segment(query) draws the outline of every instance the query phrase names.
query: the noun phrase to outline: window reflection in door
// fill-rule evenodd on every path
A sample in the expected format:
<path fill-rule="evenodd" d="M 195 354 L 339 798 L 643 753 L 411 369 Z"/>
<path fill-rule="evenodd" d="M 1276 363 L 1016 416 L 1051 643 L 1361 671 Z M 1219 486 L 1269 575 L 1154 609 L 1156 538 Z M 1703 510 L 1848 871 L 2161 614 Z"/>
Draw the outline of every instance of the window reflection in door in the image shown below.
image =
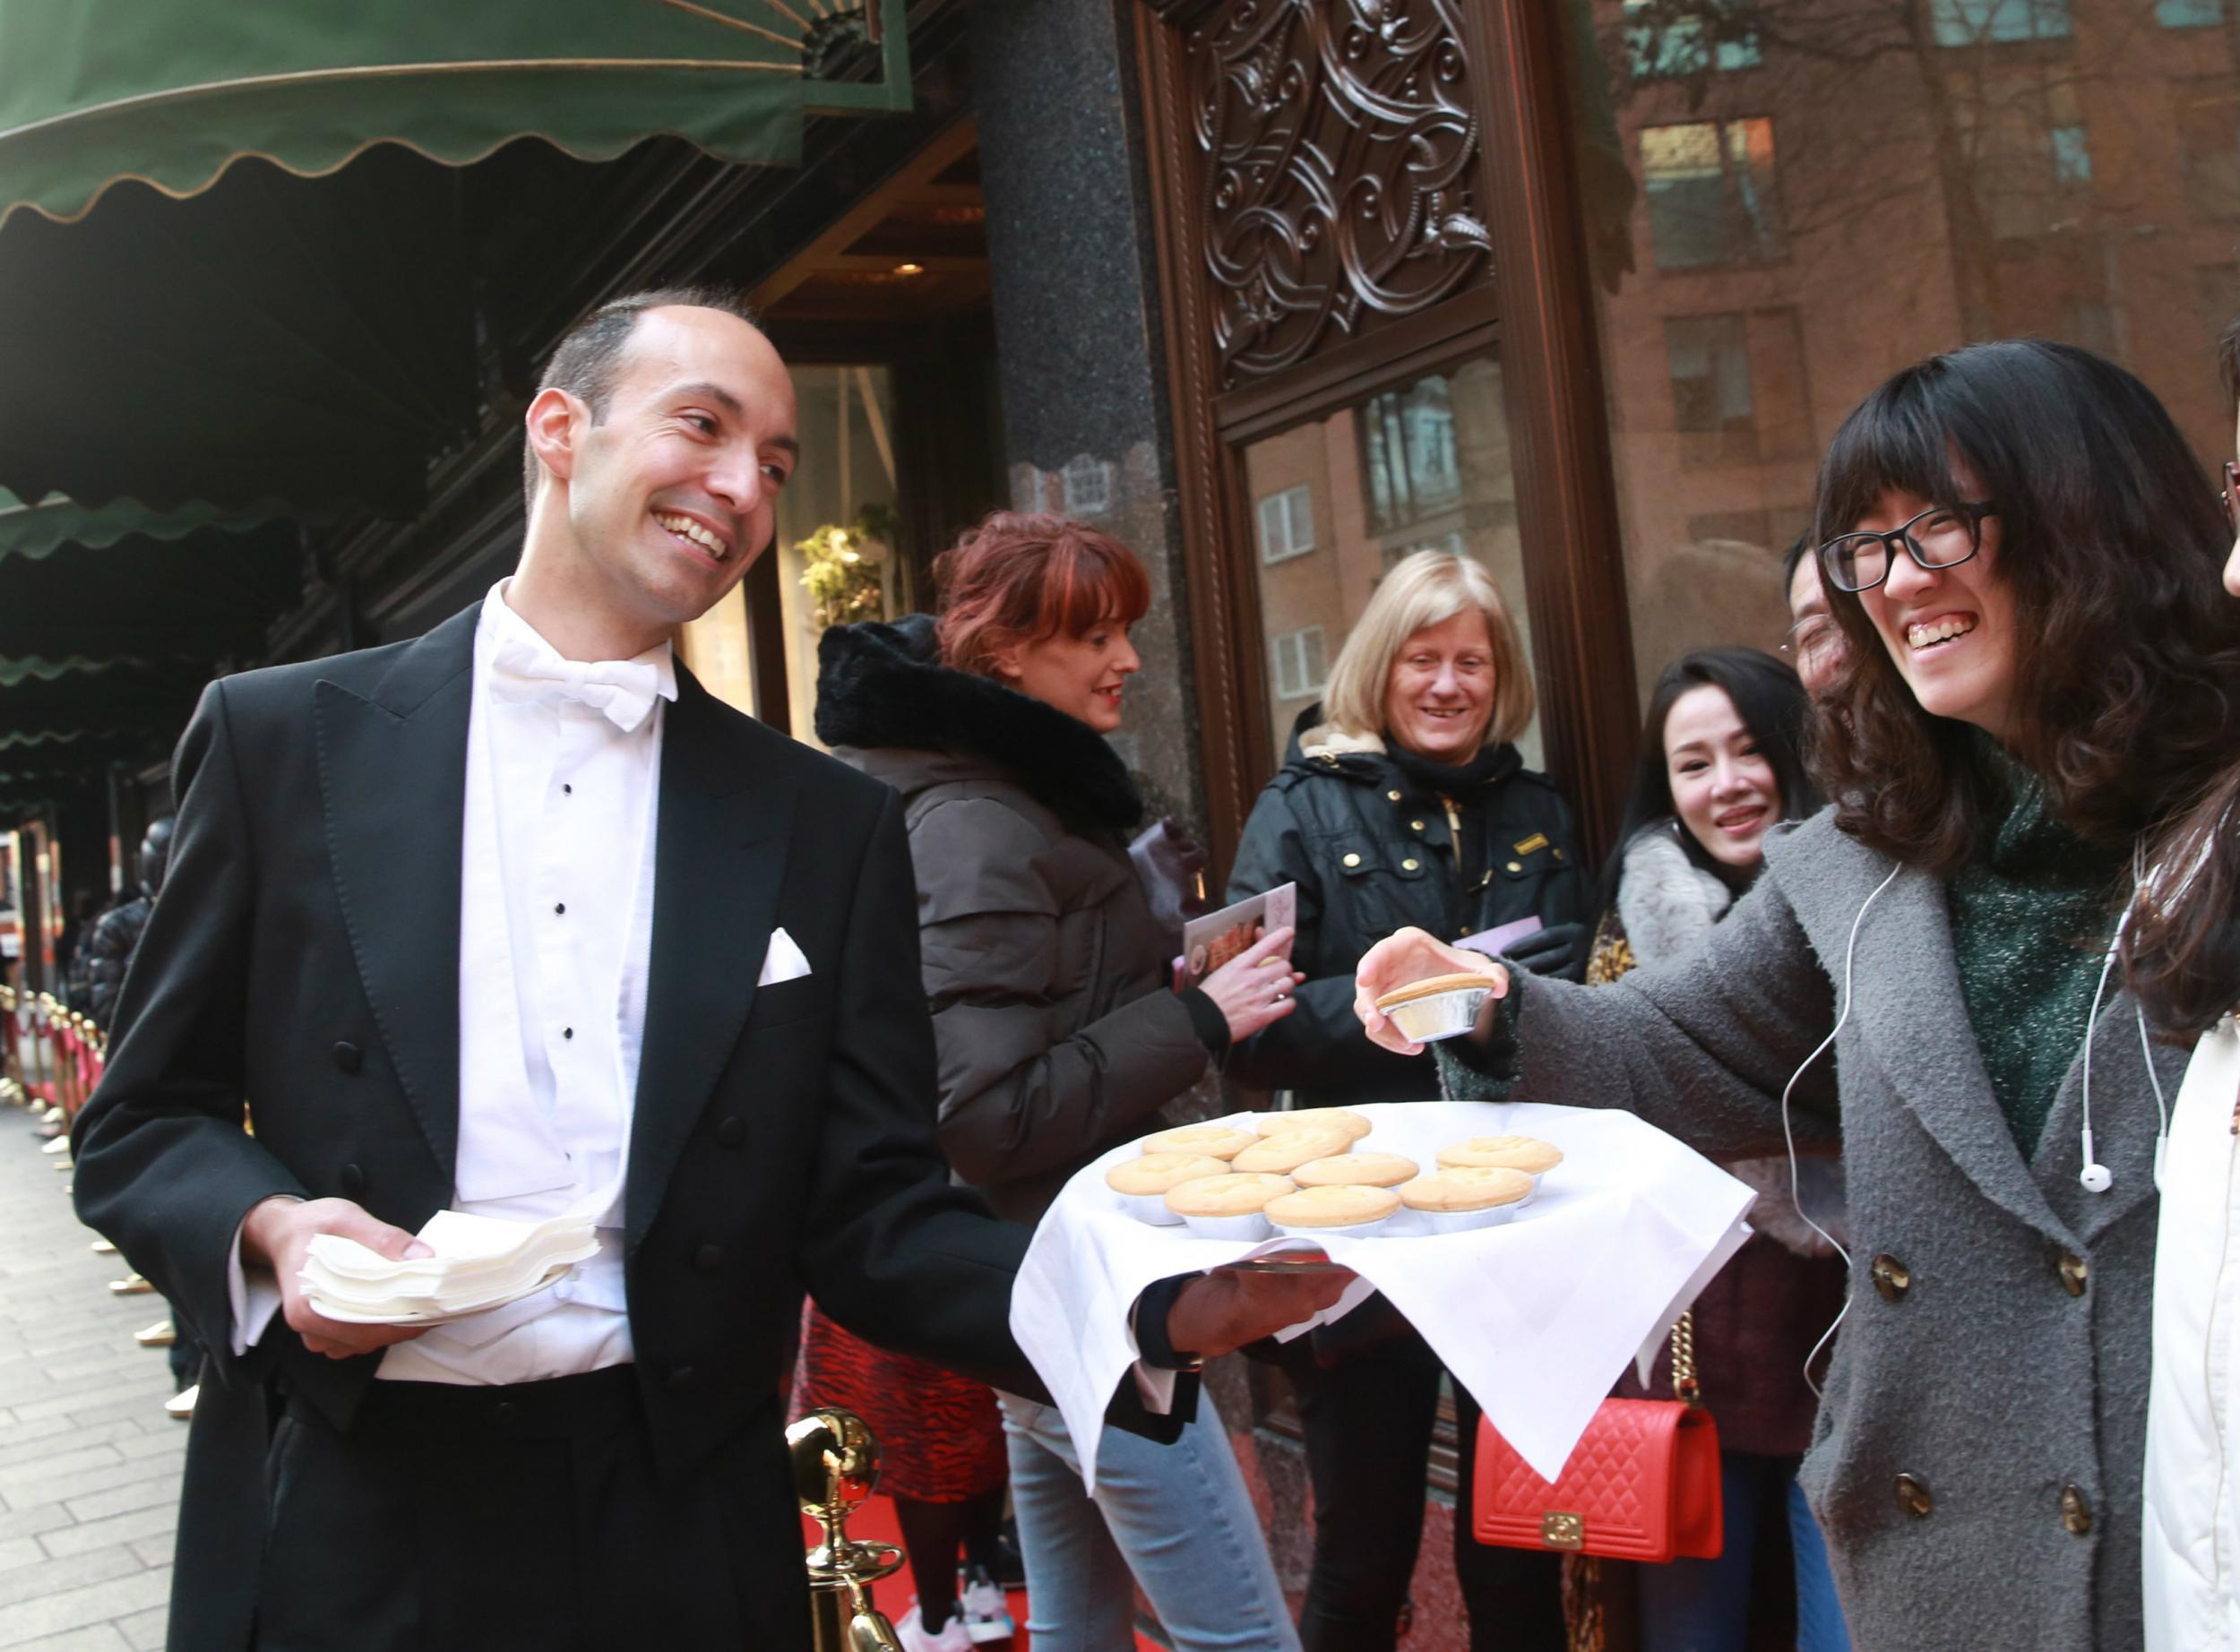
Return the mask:
<path fill-rule="evenodd" d="M 1500 364 L 1481 358 L 1462 363 L 1254 443 L 1243 454 L 1250 498 L 1272 744 L 1279 761 L 1303 714 L 1318 703 L 1331 667 L 1386 571 L 1402 556 L 1427 546 L 1472 556 L 1490 568 L 1531 653 Z M 1542 763 L 1538 724 L 1519 743 L 1530 767 Z"/>

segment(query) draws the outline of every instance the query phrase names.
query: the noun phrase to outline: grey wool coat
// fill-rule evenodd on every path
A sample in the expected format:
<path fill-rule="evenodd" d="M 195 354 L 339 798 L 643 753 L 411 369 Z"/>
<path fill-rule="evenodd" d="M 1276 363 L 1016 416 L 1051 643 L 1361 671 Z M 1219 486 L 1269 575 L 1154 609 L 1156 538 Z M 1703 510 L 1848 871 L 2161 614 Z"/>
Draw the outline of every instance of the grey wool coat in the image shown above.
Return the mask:
<path fill-rule="evenodd" d="M 1994 1098 L 1960 994 L 1943 882 L 1908 869 L 1879 895 L 1857 928 L 1851 1013 L 1834 1045 L 1796 1083 L 1791 1106 L 1801 1142 L 1839 1135 L 1848 1172 L 1853 1243 L 1846 1316 L 1800 1481 L 1824 1530 L 1854 1642 L 1864 1652 L 1917 1648 L 2116 1652 L 2141 1644 L 2140 1516 L 2158 1200 L 2151 1174 L 2158 1118 L 2131 998 L 2111 982 L 2092 1052 L 2097 1157 L 2115 1175 L 2104 1194 L 2081 1186 L 2081 1060 L 2072 1062 L 2034 1157 L 2027 1164 Z M 1835 1026 L 1853 922 L 1894 863 L 1836 831 L 1827 813 L 1768 839 L 1765 871 L 1699 955 L 1591 990 L 1532 977 L 1519 995 L 1513 1085 L 1487 1077 L 1439 1045 L 1452 1093 L 1629 1109 L 1715 1157 L 1780 1151 L 1783 1087 Z M 2158 1045 L 2154 1058 L 2167 1093 L 2175 1097 L 2185 1054 Z"/>

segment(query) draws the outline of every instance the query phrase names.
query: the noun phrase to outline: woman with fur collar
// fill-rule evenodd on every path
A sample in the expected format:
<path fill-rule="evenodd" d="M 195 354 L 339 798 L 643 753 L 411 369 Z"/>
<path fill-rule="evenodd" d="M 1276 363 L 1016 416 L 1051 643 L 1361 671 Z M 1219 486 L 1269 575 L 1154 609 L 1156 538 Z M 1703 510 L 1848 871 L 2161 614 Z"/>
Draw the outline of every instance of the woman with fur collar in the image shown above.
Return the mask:
<path fill-rule="evenodd" d="M 816 733 L 839 756 L 900 792 L 918 885 L 922 969 L 938 1051 L 940 1140 L 957 1172 L 1007 1217 L 1032 1225 L 1073 1172 L 1115 1143 L 1159 1127 L 1162 1109 L 1203 1077 L 1210 1057 L 1289 1012 L 1297 977 L 1280 962 L 1291 932 L 1279 929 L 1185 994 L 1171 990 L 1176 939 L 1152 913 L 1124 838 L 1144 813 L 1134 783 L 1105 736 L 1121 727 L 1127 679 L 1140 667 L 1128 632 L 1150 607 L 1150 579 L 1133 552 L 1107 536 L 1062 517 L 997 512 L 936 561 L 942 614 L 827 630 L 821 641 Z M 1001 1396 L 1037 1652 L 1094 1652 L 1131 1642 L 1138 1582 L 1179 1652 L 1297 1652 L 1297 1641 L 1249 1493 L 1210 1397 L 1171 1448 L 1106 1433 L 1094 1495 L 1085 1494 L 1071 1441 L 1056 1407 Z M 961 1652 L 962 1623 L 944 1616 L 945 1639 L 903 1637 L 909 1652 Z"/>
<path fill-rule="evenodd" d="M 1840 1184 L 1832 1159 L 1804 1160 L 1796 1190 L 1786 1157 L 1734 1160 L 1726 1166 L 1759 1192 L 1747 1217 L 1756 1233 L 1694 1303 L 1696 1351 L 1705 1398 L 1720 1429 L 1726 1545 L 1719 1558 L 1604 1571 L 1601 1593 L 1637 1584 L 1641 1652 L 1744 1647 L 1755 1601 L 1771 1602 L 1783 1618 L 1795 1594 L 1801 1652 L 1838 1652 L 1847 1645 L 1820 1535 L 1795 1487 L 1796 1462 L 1809 1444 L 1814 1406 L 1805 1364 L 1843 1304 L 1843 1270 L 1833 1244 L 1813 1224 L 1838 1224 Z M 1603 882 L 1604 915 L 1586 974 L 1590 985 L 1616 980 L 1634 968 L 1667 965 L 1696 953 L 1763 865 L 1765 834 L 1779 821 L 1803 819 L 1820 804 L 1799 752 L 1810 705 L 1794 670 L 1755 649 L 1713 648 L 1684 654 L 1664 670 L 1652 693 L 1620 830 Z M 1669 1356 L 1661 1356 L 1647 1387 L 1626 1376 L 1616 1391 L 1625 1398 L 1672 1398 Z M 1797 1205 L 1796 1192 L 1822 1194 L 1809 1222 Z"/>
<path fill-rule="evenodd" d="M 1568 809 L 1546 777 L 1526 769 L 1514 743 L 1531 721 L 1535 701 L 1529 661 L 1493 579 L 1481 564 L 1447 552 L 1417 551 L 1383 579 L 1331 669 L 1325 701 L 1303 715 L 1284 767 L 1265 787 L 1246 825 L 1227 892 L 1231 902 L 1290 882 L 1297 886 L 1297 1011 L 1233 1050 L 1226 1071 L 1254 1088 L 1291 1088 L 1302 1106 L 1421 1099 L 1438 1095 L 1437 1071 L 1429 1056 L 1399 1057 L 1367 1045 L 1351 1011 L 1353 965 L 1369 945 L 1400 925 L 1419 925 L 1447 939 L 1478 936 L 1531 919 L 1541 927 L 1503 949 L 1521 967 L 1577 979 L 1586 953 L 1589 895 Z M 1404 1609 L 1424 1522 L 1425 1473 L 1443 1371 L 1426 1344 L 1379 1297 L 1274 1355 L 1297 1389 L 1315 1494 L 1316 1549 L 1299 1628 L 1307 1652 L 1391 1652 Z M 1512 1652 L 1561 1652 L 1564 1636 L 1555 1558 L 1487 1549 L 1470 1539 L 1461 1510 L 1455 1558 L 1477 1643 Z M 1460 1394 L 1466 1479 L 1477 1413 Z"/>

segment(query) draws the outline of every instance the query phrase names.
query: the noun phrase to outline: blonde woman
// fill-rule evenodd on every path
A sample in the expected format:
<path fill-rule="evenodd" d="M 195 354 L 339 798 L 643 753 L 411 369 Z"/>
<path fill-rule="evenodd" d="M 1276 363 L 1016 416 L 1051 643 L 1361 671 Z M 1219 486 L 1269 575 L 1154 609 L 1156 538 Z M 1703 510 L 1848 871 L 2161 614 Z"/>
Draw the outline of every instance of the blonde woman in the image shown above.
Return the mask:
<path fill-rule="evenodd" d="M 1455 941 L 1536 918 L 1543 928 L 1501 949 L 1521 968 L 1577 980 L 1585 962 L 1591 892 L 1581 873 L 1569 809 L 1545 776 L 1526 770 L 1513 743 L 1534 714 L 1531 673 L 1501 594 L 1482 564 L 1445 552 L 1420 551 L 1401 561 L 1385 577 L 1332 667 L 1324 701 L 1299 717 L 1284 765 L 1264 790 L 1246 826 L 1228 891 L 1232 901 L 1291 881 L 1298 886 L 1295 1011 L 1234 1046 L 1227 1071 L 1254 1088 L 1293 1089 L 1302 1106 L 1436 1098 L 1440 1084 L 1430 1055 L 1398 1056 L 1363 1039 L 1352 1007 L 1355 964 L 1371 944 L 1406 925 Z M 1423 1475 L 1442 1375 L 1435 1357 L 1379 1298 L 1278 1354 L 1298 1390 L 1317 1508 L 1315 1557 L 1300 1625 L 1305 1652 L 1380 1652 L 1393 1646 L 1422 1533 Z M 1481 1642 L 1517 1652 L 1563 1646 L 1553 1560 L 1480 1548 L 1468 1537 L 1466 1514 L 1457 1531 L 1457 1565 Z"/>

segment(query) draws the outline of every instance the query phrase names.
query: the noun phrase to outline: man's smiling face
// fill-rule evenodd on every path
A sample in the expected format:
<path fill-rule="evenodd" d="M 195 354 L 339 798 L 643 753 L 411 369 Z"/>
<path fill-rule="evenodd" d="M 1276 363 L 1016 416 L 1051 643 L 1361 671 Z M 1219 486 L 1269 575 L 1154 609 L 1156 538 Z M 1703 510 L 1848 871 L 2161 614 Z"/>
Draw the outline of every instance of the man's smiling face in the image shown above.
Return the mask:
<path fill-rule="evenodd" d="M 742 320 L 718 310 L 675 305 L 645 312 L 625 343 L 603 416 L 595 419 L 577 402 L 564 507 L 580 573 L 599 601 L 635 624 L 662 631 L 701 615 L 730 589 L 773 538 L 776 496 L 797 462 L 795 396 L 784 364 L 762 333 Z"/>

